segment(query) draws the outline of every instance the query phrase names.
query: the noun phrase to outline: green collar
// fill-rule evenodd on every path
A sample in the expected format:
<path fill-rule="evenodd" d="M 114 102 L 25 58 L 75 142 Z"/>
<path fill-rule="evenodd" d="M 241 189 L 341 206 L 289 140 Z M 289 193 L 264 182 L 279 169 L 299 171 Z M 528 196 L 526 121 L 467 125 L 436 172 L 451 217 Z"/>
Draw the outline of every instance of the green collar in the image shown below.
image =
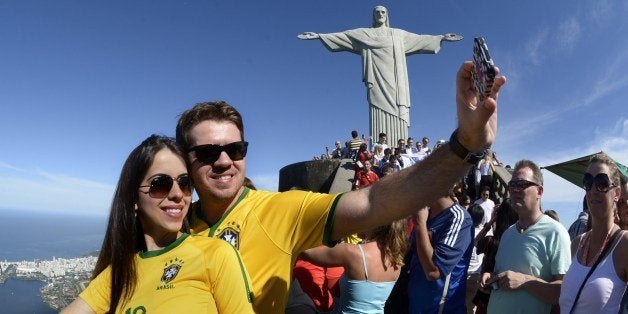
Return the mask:
<path fill-rule="evenodd" d="M 250 190 L 248 187 L 244 187 L 243 191 L 234 204 L 229 208 L 227 210 L 217 222 L 212 225 L 211 226 L 205 216 L 202 206 L 201 200 L 199 198 L 198 205 L 196 208 L 196 213 L 197 217 L 204 221 L 210 228 L 208 236 L 213 237 L 215 232 L 217 228 L 224 220 L 229 214 L 248 194 Z"/>
<path fill-rule="evenodd" d="M 142 259 L 154 257 L 167 253 L 180 245 L 189 235 L 190 234 L 184 233 L 182 235 L 166 247 L 162 249 L 158 250 L 150 251 L 140 251 L 139 254 L 140 258 L 144 258 Z"/>

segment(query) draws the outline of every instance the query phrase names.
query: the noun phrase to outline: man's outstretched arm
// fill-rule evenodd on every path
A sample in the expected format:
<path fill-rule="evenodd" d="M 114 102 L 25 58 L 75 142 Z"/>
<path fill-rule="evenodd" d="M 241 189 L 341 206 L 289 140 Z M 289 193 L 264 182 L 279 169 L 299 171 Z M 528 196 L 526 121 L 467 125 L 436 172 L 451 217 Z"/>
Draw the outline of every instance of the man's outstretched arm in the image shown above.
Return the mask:
<path fill-rule="evenodd" d="M 369 229 L 408 216 L 439 198 L 447 195 L 449 189 L 457 179 L 463 176 L 471 165 L 455 154 L 448 144 L 434 151 L 420 163 L 387 177 L 364 189 L 347 193 L 342 196 L 336 207 L 331 235 L 332 240 L 360 231 Z M 457 105 L 458 127 L 457 138 L 461 145 L 472 152 L 478 152 L 490 147 L 495 139 L 497 123 L 497 102 L 499 91 L 506 81 L 505 77 L 496 77 L 490 97 L 479 103 L 471 75 L 474 65 L 470 62 L 464 62 L 457 75 L 456 101 Z"/>

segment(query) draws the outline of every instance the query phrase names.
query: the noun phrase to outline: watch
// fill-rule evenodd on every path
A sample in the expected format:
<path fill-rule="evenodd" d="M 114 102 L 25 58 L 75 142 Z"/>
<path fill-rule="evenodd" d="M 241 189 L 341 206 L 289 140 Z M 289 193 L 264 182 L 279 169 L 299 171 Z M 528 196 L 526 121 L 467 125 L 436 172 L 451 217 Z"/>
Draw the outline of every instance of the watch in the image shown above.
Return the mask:
<path fill-rule="evenodd" d="M 475 164 L 483 158 L 487 154 L 487 150 L 483 150 L 479 152 L 471 152 L 466 148 L 459 142 L 457 137 L 458 129 L 456 129 L 451 135 L 449 142 L 449 146 L 454 154 L 459 157 L 464 161 L 471 164 Z"/>

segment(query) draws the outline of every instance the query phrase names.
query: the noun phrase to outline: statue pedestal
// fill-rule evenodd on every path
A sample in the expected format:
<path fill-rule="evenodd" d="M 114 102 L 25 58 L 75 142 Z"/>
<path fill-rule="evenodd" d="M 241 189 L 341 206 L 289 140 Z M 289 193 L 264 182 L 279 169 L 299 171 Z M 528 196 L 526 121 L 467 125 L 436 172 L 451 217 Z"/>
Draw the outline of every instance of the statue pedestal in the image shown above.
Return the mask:
<path fill-rule="evenodd" d="M 279 185 L 278 189 L 280 192 L 293 189 L 313 191 L 323 193 L 340 193 L 350 191 L 353 183 L 354 173 L 354 162 L 350 159 L 330 159 L 328 160 L 316 160 L 300 162 L 285 166 L 279 171 Z"/>

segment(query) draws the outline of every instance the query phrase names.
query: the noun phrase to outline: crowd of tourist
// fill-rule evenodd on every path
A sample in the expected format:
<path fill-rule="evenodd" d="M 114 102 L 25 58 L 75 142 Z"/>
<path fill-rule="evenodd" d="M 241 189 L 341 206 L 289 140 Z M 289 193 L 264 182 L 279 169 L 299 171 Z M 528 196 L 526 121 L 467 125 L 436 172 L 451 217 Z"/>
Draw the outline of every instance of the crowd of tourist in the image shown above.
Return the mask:
<path fill-rule="evenodd" d="M 405 302 L 399 302 L 399 288 L 391 289 L 390 299 L 395 301 L 395 305 L 386 304 L 386 312 L 429 313 L 559 313 L 626 313 L 626 280 L 628 273 L 627 232 L 628 226 L 627 183 L 610 158 L 600 153 L 592 159 L 583 180 L 583 186 L 587 193 L 583 201 L 583 210 L 568 231 L 560 224 L 557 212 L 550 209 L 542 211 L 543 179 L 540 169 L 533 161 L 521 160 L 513 169 L 507 196 L 503 201 L 492 189 L 495 167 L 502 166 L 495 153 L 491 152 L 479 161 L 453 186 L 449 197 L 442 198 L 407 219 L 408 249 L 399 281 L 403 281 Z M 398 140 L 395 147 L 388 146 L 386 135 L 381 133 L 376 144 L 363 140 L 358 150 L 352 151 L 347 143 L 343 148 L 339 140 L 330 158 L 352 158 L 356 165 L 355 189 L 367 186 L 384 176 L 419 162 L 438 147 L 428 148 L 429 139 L 425 138 L 415 146 L 412 138 Z M 383 311 L 381 300 L 364 293 L 362 300 L 353 301 L 363 306 L 347 310 L 343 300 L 342 310 L 327 309 L 340 313 L 366 313 L 364 303 Z M 333 290 L 337 299 L 342 300 L 343 289 Z M 593 214 L 589 207 L 597 209 Z M 351 248 L 356 245 L 342 244 Z"/>
<path fill-rule="evenodd" d="M 375 182 L 380 178 L 388 174 L 410 167 L 419 162 L 429 155 L 431 151 L 446 142 L 440 139 L 431 149 L 429 144 L 431 140 L 427 137 L 423 137 L 421 141 L 415 142 L 413 138 L 403 139 L 399 139 L 396 146 L 389 146 L 387 140 L 387 135 L 384 133 L 380 133 L 376 142 L 373 142 L 372 138 L 358 137 L 358 132 L 354 130 L 351 133 L 351 139 L 345 141 L 343 146 L 342 141 L 336 140 L 334 149 L 330 151 L 326 146 L 326 152 L 320 156 L 314 156 L 312 160 L 327 159 L 352 159 L 355 163 L 354 189 L 367 186 Z M 478 188 L 481 181 L 478 176 Z"/>

